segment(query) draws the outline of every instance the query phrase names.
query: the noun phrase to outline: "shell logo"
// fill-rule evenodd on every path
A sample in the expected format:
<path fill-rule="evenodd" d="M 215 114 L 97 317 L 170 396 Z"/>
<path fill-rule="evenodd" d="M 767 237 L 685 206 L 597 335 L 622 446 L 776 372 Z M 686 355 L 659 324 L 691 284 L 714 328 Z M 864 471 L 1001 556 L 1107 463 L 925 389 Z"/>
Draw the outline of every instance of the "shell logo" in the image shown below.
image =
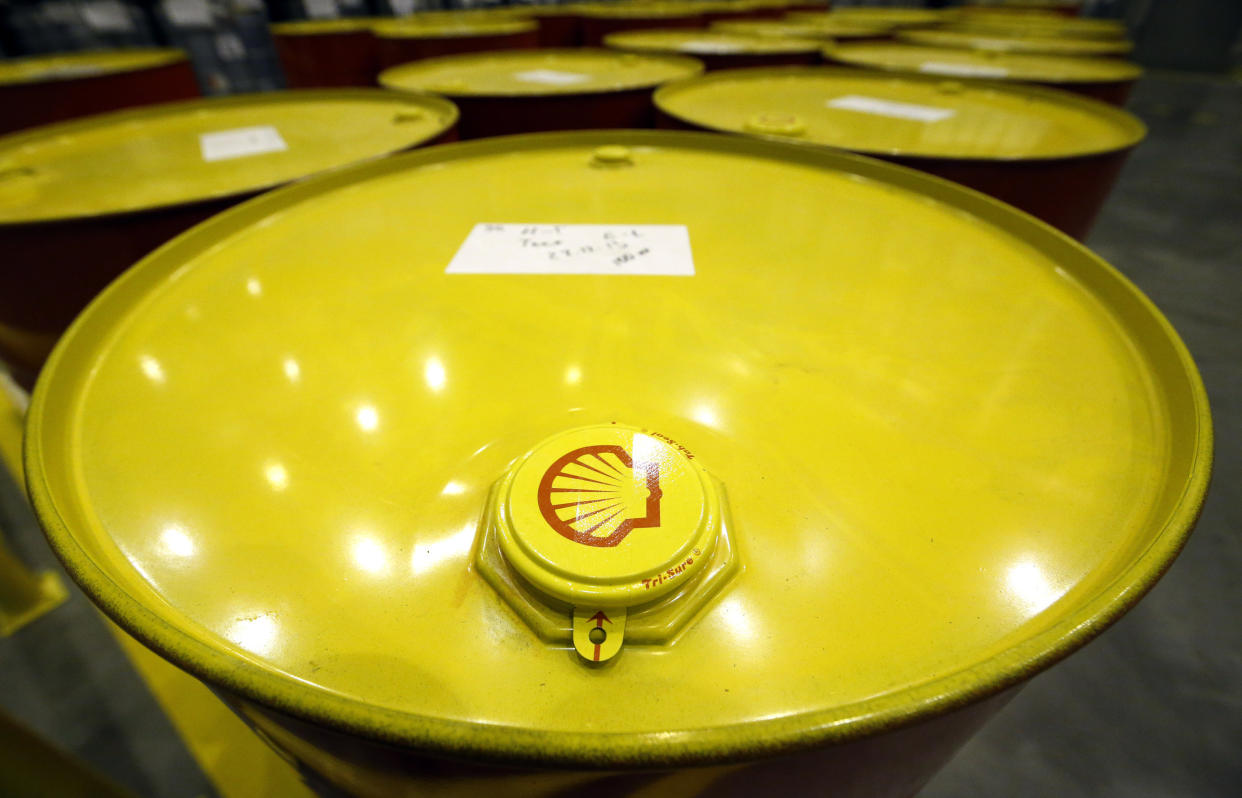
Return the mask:
<path fill-rule="evenodd" d="M 584 545 L 599 547 L 616 547 L 633 529 L 660 527 L 660 504 L 662 497 L 658 460 L 652 459 L 636 468 L 629 452 L 620 445 L 592 445 L 573 450 L 554 461 L 543 474 L 538 489 L 538 505 L 543 518 L 559 535 Z"/>

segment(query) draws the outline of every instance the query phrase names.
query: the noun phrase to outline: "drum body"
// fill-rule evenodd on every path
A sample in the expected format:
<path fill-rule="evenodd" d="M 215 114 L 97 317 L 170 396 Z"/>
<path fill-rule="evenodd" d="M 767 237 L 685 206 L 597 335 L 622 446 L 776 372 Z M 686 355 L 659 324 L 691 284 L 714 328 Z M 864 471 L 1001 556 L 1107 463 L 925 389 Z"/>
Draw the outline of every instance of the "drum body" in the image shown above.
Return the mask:
<path fill-rule="evenodd" d="M 199 97 L 199 89 L 190 63 L 182 52 L 174 50 L 134 50 L 128 51 L 74 54 L 18 59 L 0 64 L 0 134 L 109 111 Z"/>

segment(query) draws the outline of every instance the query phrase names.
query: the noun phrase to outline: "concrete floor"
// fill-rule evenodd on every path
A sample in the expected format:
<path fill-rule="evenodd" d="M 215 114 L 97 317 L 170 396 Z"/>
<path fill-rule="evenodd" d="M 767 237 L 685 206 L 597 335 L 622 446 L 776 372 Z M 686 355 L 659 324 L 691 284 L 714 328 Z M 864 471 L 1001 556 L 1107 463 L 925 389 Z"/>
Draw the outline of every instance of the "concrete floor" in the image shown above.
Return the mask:
<path fill-rule="evenodd" d="M 1210 396 L 1217 438 L 1213 487 L 1196 530 L 1175 565 L 1140 604 L 1097 640 L 1035 680 L 920 794 L 925 798 L 960 796 L 1043 796 L 1109 798 L 1242 796 L 1242 504 L 1242 83 L 1153 73 L 1140 82 L 1129 105 L 1150 127 L 1150 137 L 1134 152 L 1088 244 L 1142 288 L 1170 319 L 1195 357 Z"/>
<path fill-rule="evenodd" d="M 1242 83 L 1199 77 L 1154 73 L 1141 82 L 1130 105 L 1151 127 L 1151 137 L 1134 153 L 1089 244 L 1134 280 L 1169 316 L 1196 358 L 1212 400 L 1217 440 L 1214 486 L 1198 528 L 1172 571 L 1134 611 L 1079 653 L 1034 680 L 923 792 L 925 798 L 960 796 L 1143 798 L 1147 796 L 1242 797 L 1242 536 L 1242 326 Z M 214 795 L 214 790 L 86 600 L 76 590 L 68 605 L 0 644 L 0 706 L 141 796 L 176 798 Z M 20 497 L 6 480 L 0 480 L 0 525 L 26 561 L 49 566 L 54 562 Z"/>

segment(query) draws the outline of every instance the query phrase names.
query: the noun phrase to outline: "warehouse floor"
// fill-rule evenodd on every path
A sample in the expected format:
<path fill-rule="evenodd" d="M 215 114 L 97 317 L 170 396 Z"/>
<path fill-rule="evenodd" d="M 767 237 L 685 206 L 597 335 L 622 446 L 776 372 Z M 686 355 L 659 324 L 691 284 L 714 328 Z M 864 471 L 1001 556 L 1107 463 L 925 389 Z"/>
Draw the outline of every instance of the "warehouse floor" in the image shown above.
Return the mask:
<path fill-rule="evenodd" d="M 1170 318 L 1196 358 L 1211 396 L 1217 440 L 1214 486 L 1195 535 L 1173 568 L 1145 601 L 1090 646 L 1032 682 L 924 791 L 925 798 L 964 796 L 1140 798 L 1147 796 L 1242 796 L 1242 581 L 1242 278 L 1242 82 L 1164 73 L 1149 75 L 1138 86 L 1130 105 L 1150 126 L 1150 137 L 1133 155 L 1089 244 L 1136 282 Z M 222 767 L 222 751 L 178 732 L 142 676 L 92 606 L 75 590 L 68 604 L 0 643 L 0 707 L 143 797 L 303 795 L 290 778 L 256 778 L 252 768 Z M 25 561 L 52 568 L 55 562 L 15 487 L 0 477 L 0 526 Z"/>

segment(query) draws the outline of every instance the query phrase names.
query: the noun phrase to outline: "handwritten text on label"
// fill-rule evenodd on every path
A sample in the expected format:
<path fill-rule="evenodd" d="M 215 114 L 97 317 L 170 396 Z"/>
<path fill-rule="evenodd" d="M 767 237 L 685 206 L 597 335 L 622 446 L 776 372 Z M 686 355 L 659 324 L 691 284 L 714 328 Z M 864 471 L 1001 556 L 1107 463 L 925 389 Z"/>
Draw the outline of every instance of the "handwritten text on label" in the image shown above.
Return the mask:
<path fill-rule="evenodd" d="M 595 274 L 689 276 L 695 273 L 688 232 L 684 225 L 558 224 L 480 223 L 475 225 L 445 271 L 451 274 Z"/>

